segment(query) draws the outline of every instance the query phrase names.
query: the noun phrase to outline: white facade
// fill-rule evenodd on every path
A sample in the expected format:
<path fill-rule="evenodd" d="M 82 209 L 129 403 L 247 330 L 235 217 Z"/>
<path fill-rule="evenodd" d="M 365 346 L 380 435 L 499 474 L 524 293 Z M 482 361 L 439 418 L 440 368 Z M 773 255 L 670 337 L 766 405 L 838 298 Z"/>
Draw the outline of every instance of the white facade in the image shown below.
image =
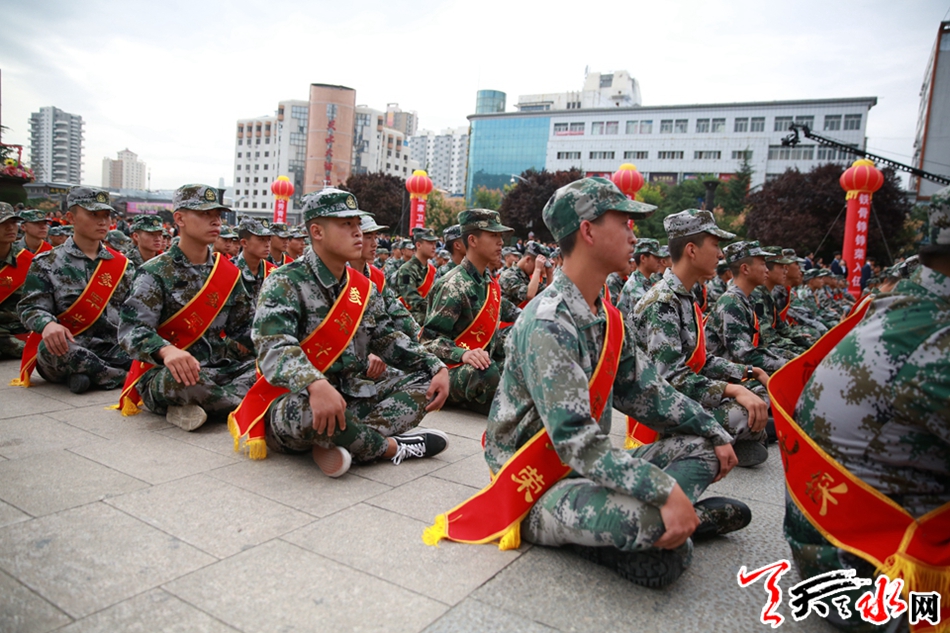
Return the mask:
<path fill-rule="evenodd" d="M 274 116 L 264 116 L 254 118 L 242 119 L 237 122 L 237 139 L 235 149 L 233 207 L 240 216 L 247 215 L 262 218 L 271 218 L 273 213 L 274 197 L 270 190 L 271 185 L 279 174 L 279 131 L 278 118 Z"/>
<path fill-rule="evenodd" d="M 31 146 L 30 165 L 38 182 L 53 182 L 76 185 L 81 184 L 83 157 L 82 148 L 84 123 L 81 116 L 68 113 L 52 106 L 40 108 L 39 112 L 32 113 L 30 118 L 31 136 Z"/>
<path fill-rule="evenodd" d="M 293 197 L 288 204 L 288 212 L 300 207 L 300 200 L 304 193 L 307 146 L 307 138 L 309 118 L 309 102 L 305 100 L 286 100 L 279 103 L 277 116 L 278 124 L 278 166 L 276 176 L 286 176 L 294 184 L 295 192 Z"/>
<path fill-rule="evenodd" d="M 410 158 L 406 136 L 402 131 L 385 126 L 387 114 L 364 105 L 358 105 L 356 109 L 354 132 L 353 173 L 382 173 L 406 179 L 411 176 L 412 172 L 419 167 L 419 163 Z"/>
<path fill-rule="evenodd" d="M 440 134 L 425 130 L 421 131 L 410 139 L 411 158 L 426 170 L 436 188 L 447 192 L 451 195 L 463 195 L 465 191 L 465 176 L 467 168 L 468 140 L 468 126 L 444 129 Z"/>
<path fill-rule="evenodd" d="M 147 170 L 146 164 L 138 159 L 138 155 L 127 148 L 117 153 L 117 161 L 104 156 L 102 163 L 102 188 L 119 189 L 146 190 Z"/>
<path fill-rule="evenodd" d="M 586 74 L 584 88 L 580 91 L 526 95 L 520 95 L 515 108 L 520 112 L 559 110 L 572 110 L 615 107 L 634 107 L 642 104 L 638 81 L 626 71 L 617 71 L 610 73 L 590 72 Z"/>
<path fill-rule="evenodd" d="M 941 23 L 927 66 L 920 94 L 921 98 L 914 148 L 913 165 L 922 170 L 941 175 L 950 175 L 950 20 Z M 912 176 L 910 180 L 910 188 L 916 191 L 919 200 L 927 200 L 945 185 Z"/>

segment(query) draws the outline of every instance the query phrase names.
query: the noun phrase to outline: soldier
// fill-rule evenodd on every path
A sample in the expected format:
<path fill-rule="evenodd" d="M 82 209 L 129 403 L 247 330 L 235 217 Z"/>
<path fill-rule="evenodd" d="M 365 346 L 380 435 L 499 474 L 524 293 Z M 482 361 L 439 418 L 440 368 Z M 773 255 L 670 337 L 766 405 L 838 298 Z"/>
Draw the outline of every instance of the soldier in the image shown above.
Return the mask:
<path fill-rule="evenodd" d="M 439 431 L 416 428 L 426 412 L 440 408 L 448 392 L 448 376 L 443 364 L 395 327 L 377 290 L 371 281 L 345 264 L 362 258 L 362 237 L 359 218 L 364 215 L 352 194 L 330 187 L 303 197 L 303 213 L 311 239 L 311 247 L 302 259 L 273 271 L 262 288 L 253 334 L 258 350 L 258 362 L 265 383 L 287 391 L 275 400 L 256 406 L 251 395 L 234 416 L 236 433 L 253 442 L 265 440 L 268 447 L 281 452 L 312 452 L 314 461 L 326 475 L 337 478 L 347 471 L 353 459 L 362 464 L 387 457 L 397 464 L 410 457 L 430 457 L 447 446 L 447 437 Z M 402 372 L 391 372 L 386 380 L 376 383 L 366 377 L 368 354 L 373 353 Z M 266 413 L 264 429 L 259 438 L 252 439 L 248 421 Z M 324 322 L 332 323 L 323 337 L 312 339 Z"/>
<path fill-rule="evenodd" d="M 131 225 L 133 247 L 128 250 L 127 255 L 131 265 L 137 268 L 162 252 L 162 235 L 163 227 L 159 217 L 152 215 L 140 215 L 134 219 Z"/>
<path fill-rule="evenodd" d="M 28 330 L 22 325 L 17 312 L 17 304 L 22 296 L 23 286 L 34 254 L 26 249 L 14 250 L 14 245 L 17 241 L 18 228 L 22 218 L 11 205 L 5 202 L 0 202 L 0 358 L 21 358 Z"/>
<path fill-rule="evenodd" d="M 742 365 L 762 368 L 768 375 L 785 365 L 786 357 L 763 345 L 760 336 L 760 320 L 754 309 L 750 297 L 754 289 L 764 283 L 768 273 L 765 258 L 768 253 L 760 248 L 757 241 L 747 242 L 741 241 L 728 245 L 724 250 L 725 258 L 734 273 L 733 282 L 717 302 L 709 316 L 706 329 L 708 353 Z"/>
<path fill-rule="evenodd" d="M 391 253 L 383 263 L 382 270 L 388 282 L 394 273 L 402 264 L 402 240 L 394 238 L 392 241 Z"/>
<path fill-rule="evenodd" d="M 307 233 L 305 227 L 301 226 L 295 226 L 290 233 L 290 239 L 288 245 L 288 255 L 293 259 L 297 259 L 303 255 L 305 247 L 305 241 L 307 237 Z"/>
<path fill-rule="evenodd" d="M 264 280 L 277 266 L 268 260 L 272 233 L 258 221 L 252 218 L 246 217 L 241 219 L 238 229 L 238 234 L 243 251 L 234 259 L 234 263 L 241 272 L 244 288 L 251 300 L 251 305 L 256 307 L 259 293 Z"/>
<path fill-rule="evenodd" d="M 426 298 L 429 294 L 435 281 L 436 275 L 436 267 L 429 262 L 434 256 L 438 239 L 431 229 L 423 228 L 416 228 L 412 229 L 415 254 L 395 272 L 394 292 L 398 295 L 415 320 L 420 324 L 425 320 L 427 305 Z"/>
<path fill-rule="evenodd" d="M 950 509 L 950 443 L 948 436 L 950 392 L 950 256 L 950 186 L 933 194 L 919 256 L 924 265 L 909 279 L 900 280 L 892 294 L 878 295 L 861 318 L 822 359 L 823 350 L 812 349 L 801 361 L 805 367 L 818 363 L 810 377 L 793 371 L 785 380 L 790 402 L 785 403 L 789 414 L 794 406 L 794 423 L 779 424 L 785 435 L 788 489 L 794 496 L 786 495 L 785 536 L 802 579 L 836 570 L 856 570 L 856 577 L 903 576 L 905 592 L 945 592 L 950 571 L 945 556 L 938 560 L 947 540 L 946 518 Z M 856 611 L 846 621 L 832 608 L 826 620 L 842 630 L 878 630 L 862 621 Z M 892 622 L 886 630 L 907 630 L 907 621 Z M 950 609 L 944 600 L 940 615 L 945 623 L 950 616 Z M 854 500 L 861 488 L 875 491 L 873 497 L 865 493 L 856 504 Z M 873 587 L 865 587 L 849 593 L 852 600 Z"/>
<path fill-rule="evenodd" d="M 35 254 L 51 250 L 52 247 L 46 240 L 49 230 L 49 225 L 44 211 L 36 209 L 26 209 L 18 212 L 18 215 L 24 219 L 20 227 L 23 231 L 23 237 L 14 245 L 14 250 L 18 252 L 24 248 Z"/>
<path fill-rule="evenodd" d="M 374 266 L 382 270 L 390 257 L 390 252 L 388 248 L 378 247 L 376 251 L 376 258 L 373 263 Z"/>
<path fill-rule="evenodd" d="M 214 253 L 220 253 L 226 258 L 231 259 L 231 241 L 232 235 L 237 239 L 237 235 L 232 233 L 230 228 L 226 224 L 222 224 L 219 235 L 215 240 L 212 248 Z"/>
<path fill-rule="evenodd" d="M 545 286 L 548 273 L 552 267 L 547 258 L 548 251 L 542 244 L 530 240 L 525 247 L 524 253 L 515 265 L 503 271 L 498 279 L 503 296 L 515 305 L 523 309 Z"/>
<path fill-rule="evenodd" d="M 134 243 L 124 232 L 114 229 L 108 232 L 103 242 L 117 251 L 124 254 L 128 250 L 134 246 Z"/>
<path fill-rule="evenodd" d="M 805 285 L 797 288 L 793 298 L 791 311 L 805 314 L 808 318 L 818 322 L 827 330 L 837 324 L 840 318 L 837 313 L 827 308 L 822 298 L 824 294 L 823 287 L 824 282 L 821 275 L 823 269 L 811 268 L 803 273 L 803 281 Z"/>
<path fill-rule="evenodd" d="M 706 353 L 703 317 L 693 294 L 688 289 L 702 279 L 712 276 L 721 253 L 718 242 L 733 239 L 735 235 L 718 228 L 712 212 L 692 209 L 667 216 L 664 220 L 673 265 L 636 305 L 625 321 L 635 336 L 637 343 L 655 365 L 658 373 L 680 392 L 698 402 L 735 438 L 735 450 L 739 466 L 747 467 L 763 463 L 769 455 L 765 447 L 768 404 L 764 398 L 768 375 L 761 368 L 740 364 Z M 758 394 L 750 390 L 754 384 L 759 390 Z"/>
<path fill-rule="evenodd" d="M 42 377 L 49 382 L 66 383 L 73 393 L 83 393 L 93 386 L 111 390 L 121 385 L 132 361 L 116 341 L 119 310 L 129 291 L 132 275 L 127 271 L 128 261 L 122 254 L 108 248 L 103 242 L 107 234 L 112 212 L 108 191 L 89 187 L 72 187 L 67 194 L 67 219 L 74 227 L 74 234 L 59 248 L 38 254 L 32 262 L 17 309 L 22 323 L 33 333 L 25 351 L 17 384 L 29 386 L 33 362 Z"/>
<path fill-rule="evenodd" d="M 793 249 L 783 249 L 782 254 L 794 261 L 787 266 L 786 285 L 777 285 L 772 292 L 779 319 L 785 323 L 794 331 L 815 341 L 828 330 L 825 326 L 807 311 L 793 305 L 794 295 L 803 283 L 803 267 L 805 260 L 797 257 Z"/>
<path fill-rule="evenodd" d="M 606 281 L 606 289 L 611 303 L 615 305 L 619 300 L 624 286 L 629 277 L 637 268 L 636 261 L 632 255 L 623 271 L 615 271 L 609 274 Z"/>
<path fill-rule="evenodd" d="M 170 249 L 171 245 L 172 237 L 171 233 L 169 232 L 167 228 L 163 227 L 162 236 L 162 252 L 166 252 Z"/>
<path fill-rule="evenodd" d="M 48 240 L 51 246 L 54 248 L 64 243 L 71 233 L 71 227 L 64 225 L 58 225 L 50 227 L 48 235 Z"/>
<path fill-rule="evenodd" d="M 174 218 L 181 239 L 166 252 L 143 264 L 136 275 L 131 293 L 122 308 L 119 336 L 123 346 L 136 362 L 123 390 L 123 400 L 135 389 L 146 407 L 186 431 L 193 431 L 205 423 L 209 414 L 223 421 L 238 404 L 255 380 L 254 357 L 235 352 L 233 341 L 251 350 L 250 328 L 255 309 L 240 280 L 241 272 L 223 255 L 213 253 L 211 247 L 222 228 L 221 212 L 230 210 L 220 201 L 218 189 L 193 183 L 178 188 L 173 195 Z M 124 401 L 120 406 L 125 413 L 129 405 Z"/>
<path fill-rule="evenodd" d="M 446 275 L 451 270 L 460 264 L 465 254 L 465 247 L 464 242 L 461 238 L 461 229 L 460 225 L 456 224 L 446 228 L 443 232 L 443 242 L 450 255 L 450 260 L 440 267 L 437 272 L 440 279 Z"/>
<path fill-rule="evenodd" d="M 786 323 L 779 316 L 779 311 L 772 292 L 777 287 L 784 287 L 786 283 L 788 266 L 796 260 L 784 255 L 779 247 L 766 247 L 766 264 L 768 271 L 764 283 L 753 290 L 750 300 L 759 319 L 760 336 L 762 344 L 790 360 L 804 351 L 813 344 L 814 340 L 809 341 L 797 333 L 793 333 Z"/>
<path fill-rule="evenodd" d="M 448 403 L 487 415 L 500 378 L 500 367 L 492 358 L 492 346 L 500 321 L 514 322 L 521 311 L 501 295 L 497 282 L 486 272 L 491 264 L 499 261 L 503 242 L 503 234 L 512 230 L 500 223 L 497 212 L 480 209 L 462 211 L 458 216 L 462 238 L 466 244 L 466 255 L 459 266 L 447 275 L 432 295 L 421 338 L 428 350 L 449 366 L 450 390 Z"/>
<path fill-rule="evenodd" d="M 716 276 L 706 283 L 707 291 L 707 312 L 713 306 L 721 295 L 725 292 L 728 285 L 732 278 L 732 273 L 727 263 L 722 259 L 717 265 L 716 272 Z"/>
<path fill-rule="evenodd" d="M 520 254 L 517 250 L 512 247 L 505 247 L 503 250 L 503 269 L 507 269 L 512 267 L 518 262 L 520 258 Z"/>
<path fill-rule="evenodd" d="M 436 251 L 434 260 L 434 264 L 437 270 L 436 276 L 437 280 L 439 275 L 438 270 L 447 264 L 450 260 L 450 255 L 448 251 L 443 248 Z"/>
<path fill-rule="evenodd" d="M 697 500 L 710 482 L 723 478 L 736 463 L 730 436 L 700 405 L 679 393 L 658 375 L 634 342 L 633 333 L 622 329 L 619 312 L 599 297 L 607 275 L 628 261 L 634 242 L 628 219 L 647 217 L 656 207 L 630 200 L 606 178 L 583 178 L 557 190 L 543 210 L 543 218 L 564 254 L 563 270 L 556 273 L 552 284 L 530 303 L 508 339 L 506 366 L 487 426 L 485 456 L 495 482 L 478 496 L 498 495 L 495 515 L 502 515 L 503 548 L 516 547 L 521 539 L 544 546 L 569 546 L 577 554 L 608 567 L 637 584 L 659 587 L 672 583 L 691 562 L 691 538 L 725 533 L 746 526 L 752 515 L 744 504 L 724 499 Z M 657 442 L 631 451 L 613 447 L 609 435 L 612 406 L 670 432 Z M 428 544 L 453 533 L 468 520 L 487 521 L 495 517 L 474 515 L 463 505 L 458 513 L 440 517 L 424 538 Z M 522 486 L 509 494 L 503 487 L 512 476 Z"/>
<path fill-rule="evenodd" d="M 268 260 L 275 265 L 280 266 L 293 260 L 287 253 L 291 234 L 287 224 L 282 222 L 272 222 L 269 227 L 271 234 L 271 253 Z"/>
<path fill-rule="evenodd" d="M 651 276 L 660 269 L 660 246 L 657 240 L 650 238 L 641 238 L 637 241 L 633 256 L 637 269 L 630 274 L 621 291 L 620 295 L 615 304 L 624 316 L 632 312 L 635 305 L 646 293 L 652 285 Z"/>

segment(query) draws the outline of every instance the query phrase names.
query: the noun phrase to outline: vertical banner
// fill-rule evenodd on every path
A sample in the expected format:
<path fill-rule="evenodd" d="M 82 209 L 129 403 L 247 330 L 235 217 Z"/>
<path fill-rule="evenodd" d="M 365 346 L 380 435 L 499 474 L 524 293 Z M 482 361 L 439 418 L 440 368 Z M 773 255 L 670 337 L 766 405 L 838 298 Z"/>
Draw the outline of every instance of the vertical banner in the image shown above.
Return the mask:
<path fill-rule="evenodd" d="M 884 184 L 883 173 L 877 169 L 871 160 L 861 159 L 854 162 L 852 166 L 841 175 L 839 183 L 846 192 L 847 208 L 844 241 L 842 248 L 842 256 L 847 268 L 848 291 L 857 299 L 861 294 L 861 272 L 867 258 L 868 234 L 872 194 Z"/>
<path fill-rule="evenodd" d="M 279 176 L 271 185 L 271 190 L 275 197 L 274 211 L 273 216 L 273 222 L 286 223 L 288 202 L 291 196 L 293 196 L 295 189 L 287 176 Z"/>
<path fill-rule="evenodd" d="M 278 223 L 286 223 L 286 219 L 287 199 L 281 198 L 277 198 L 274 207 L 273 222 Z"/>
<path fill-rule="evenodd" d="M 405 185 L 407 190 L 410 194 L 410 224 L 409 229 L 411 234 L 412 229 L 417 228 L 424 228 L 425 224 L 425 214 L 428 196 L 434 188 L 431 179 L 428 178 L 426 171 L 422 170 L 414 170 L 412 176 L 407 180 Z"/>
<path fill-rule="evenodd" d="M 427 197 L 412 197 L 410 200 L 410 234 L 414 228 L 424 228 L 425 224 L 425 214 L 427 203 Z"/>

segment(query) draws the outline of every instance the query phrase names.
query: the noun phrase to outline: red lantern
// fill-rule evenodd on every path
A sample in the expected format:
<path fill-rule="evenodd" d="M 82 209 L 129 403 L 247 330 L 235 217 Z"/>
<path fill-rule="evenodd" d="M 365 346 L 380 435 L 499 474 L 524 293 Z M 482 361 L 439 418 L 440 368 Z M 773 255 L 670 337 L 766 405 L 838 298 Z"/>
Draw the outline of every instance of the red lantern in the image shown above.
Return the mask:
<path fill-rule="evenodd" d="M 611 180 L 628 198 L 633 199 L 635 195 L 644 185 L 645 181 L 643 176 L 632 163 L 624 163 L 619 168 L 611 177 Z"/>
<path fill-rule="evenodd" d="M 844 172 L 840 178 L 840 184 L 846 192 L 847 207 L 845 233 L 842 255 L 847 268 L 847 277 L 849 290 L 856 299 L 863 292 L 860 286 L 862 269 L 867 258 L 868 233 L 870 218 L 870 207 L 872 194 L 883 186 L 884 180 L 883 173 L 877 169 L 871 160 L 861 159 L 854 162 L 852 166 Z"/>
<path fill-rule="evenodd" d="M 410 211 L 410 232 L 415 228 L 422 228 L 425 224 L 425 213 L 427 197 L 434 187 L 432 181 L 424 170 L 415 170 L 412 175 L 406 182 L 406 188 L 410 195 L 411 208 Z"/>
<path fill-rule="evenodd" d="M 286 176 L 280 176 L 271 183 L 271 190 L 276 198 L 274 208 L 273 221 L 282 223 L 286 222 L 286 213 L 288 200 L 293 194 L 295 189 L 294 186 Z"/>

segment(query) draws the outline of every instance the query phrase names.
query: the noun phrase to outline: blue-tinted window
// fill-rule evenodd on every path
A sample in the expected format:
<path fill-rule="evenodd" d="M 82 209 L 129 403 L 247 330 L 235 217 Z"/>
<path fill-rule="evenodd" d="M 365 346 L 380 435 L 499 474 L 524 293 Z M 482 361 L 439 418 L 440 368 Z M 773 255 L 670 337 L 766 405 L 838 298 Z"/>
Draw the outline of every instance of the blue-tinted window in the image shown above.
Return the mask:
<path fill-rule="evenodd" d="M 469 148 L 468 169 L 466 187 L 466 199 L 471 203 L 475 191 L 482 186 L 491 189 L 500 189 L 511 181 L 511 174 L 517 175 L 529 168 L 541 170 L 545 167 L 547 144 L 551 128 L 550 117 L 518 117 L 501 119 L 477 119 L 472 121 Z"/>

